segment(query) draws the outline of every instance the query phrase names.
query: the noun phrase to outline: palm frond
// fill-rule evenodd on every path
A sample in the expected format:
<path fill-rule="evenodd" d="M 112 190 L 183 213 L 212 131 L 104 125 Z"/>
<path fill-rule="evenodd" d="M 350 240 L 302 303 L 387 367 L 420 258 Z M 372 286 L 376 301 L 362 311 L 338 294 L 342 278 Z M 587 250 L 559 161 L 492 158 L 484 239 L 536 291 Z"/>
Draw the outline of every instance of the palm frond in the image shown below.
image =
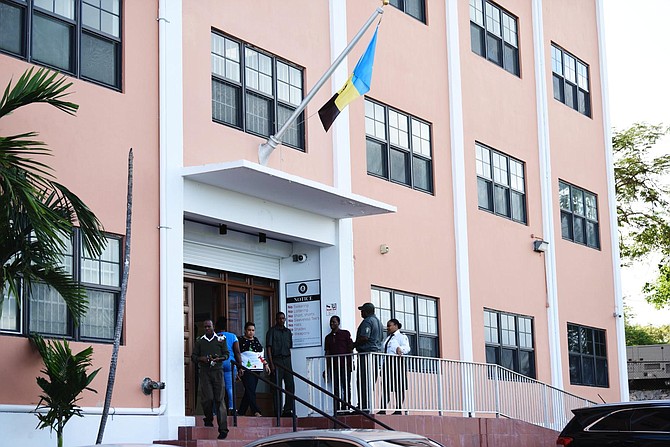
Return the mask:
<path fill-rule="evenodd" d="M 96 216 L 80 198 L 63 185 L 56 182 L 51 182 L 54 189 L 60 196 L 59 204 L 64 205 L 67 210 L 76 216 L 86 249 L 94 256 L 99 256 L 106 246 L 107 240 L 104 234 L 102 225 Z"/>
<path fill-rule="evenodd" d="M 37 266 L 31 270 L 32 275 L 31 281 L 26 282 L 26 286 L 29 290 L 34 282 L 39 281 L 47 284 L 60 294 L 72 315 L 75 324 L 78 324 L 88 310 L 88 301 L 85 289 L 72 279 L 71 275 L 63 268 L 60 265 L 53 268 L 45 268 L 41 266 Z"/>
<path fill-rule="evenodd" d="M 21 75 L 13 89 L 11 81 L 7 86 L 0 102 L 0 117 L 6 116 L 22 106 L 35 103 L 46 103 L 55 107 L 71 115 L 75 114 L 78 108 L 77 104 L 62 99 L 70 93 L 65 91 L 73 84 L 67 81 L 65 77 L 42 67 L 33 73 L 35 67 L 32 67 Z"/>
<path fill-rule="evenodd" d="M 77 404 L 80 399 L 81 392 L 87 389 L 94 392 L 89 386 L 92 381 L 100 370 L 100 368 L 87 375 L 87 371 L 92 365 L 93 348 L 89 346 L 77 354 L 73 354 L 67 340 L 55 340 L 47 341 L 39 335 L 32 333 L 30 336 L 43 360 L 44 368 L 40 371 L 46 377 L 37 377 L 36 381 L 42 392 L 35 412 L 39 421 L 38 428 L 49 428 L 56 431 L 61 439 L 63 426 L 74 416 L 82 416 L 81 409 Z"/>
<path fill-rule="evenodd" d="M 27 175 L 37 177 L 43 177 L 50 180 L 52 170 L 49 166 L 42 162 L 31 158 L 37 156 L 50 156 L 52 151 L 42 142 L 31 139 L 38 135 L 34 131 L 5 137 L 0 137 L 0 168 L 3 172 L 11 169 L 21 171 L 25 171 Z"/>

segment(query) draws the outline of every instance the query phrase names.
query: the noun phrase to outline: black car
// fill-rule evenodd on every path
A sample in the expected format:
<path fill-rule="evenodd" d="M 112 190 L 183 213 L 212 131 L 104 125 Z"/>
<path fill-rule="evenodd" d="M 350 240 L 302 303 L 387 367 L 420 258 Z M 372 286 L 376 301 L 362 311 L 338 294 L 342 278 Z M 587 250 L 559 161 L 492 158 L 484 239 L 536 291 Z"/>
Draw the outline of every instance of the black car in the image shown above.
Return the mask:
<path fill-rule="evenodd" d="M 634 447 L 638 446 L 651 447 L 670 447 L 670 400 L 664 401 L 641 401 L 598 405 L 573 410 L 574 416 L 560 434 L 556 442 L 557 446 L 582 447 Z"/>

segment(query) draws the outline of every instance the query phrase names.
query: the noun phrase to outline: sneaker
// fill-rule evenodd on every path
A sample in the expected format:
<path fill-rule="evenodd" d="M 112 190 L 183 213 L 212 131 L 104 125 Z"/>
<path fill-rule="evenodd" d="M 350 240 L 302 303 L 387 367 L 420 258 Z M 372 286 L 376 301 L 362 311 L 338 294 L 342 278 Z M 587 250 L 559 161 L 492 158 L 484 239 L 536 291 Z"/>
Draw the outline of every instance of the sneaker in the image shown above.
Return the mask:
<path fill-rule="evenodd" d="M 283 417 L 291 417 L 293 416 L 293 412 L 290 410 L 286 410 L 281 413 L 282 418 Z"/>
<path fill-rule="evenodd" d="M 227 438 L 228 432 L 220 432 L 217 438 L 217 439 L 222 440 Z"/>
<path fill-rule="evenodd" d="M 262 417 L 262 414 L 259 412 L 257 412 L 253 414 L 255 415 L 253 416 L 258 417 Z"/>
<path fill-rule="evenodd" d="M 203 419 L 204 423 L 204 426 L 207 427 L 213 427 L 213 422 L 211 421 L 209 421 L 205 419 Z"/>

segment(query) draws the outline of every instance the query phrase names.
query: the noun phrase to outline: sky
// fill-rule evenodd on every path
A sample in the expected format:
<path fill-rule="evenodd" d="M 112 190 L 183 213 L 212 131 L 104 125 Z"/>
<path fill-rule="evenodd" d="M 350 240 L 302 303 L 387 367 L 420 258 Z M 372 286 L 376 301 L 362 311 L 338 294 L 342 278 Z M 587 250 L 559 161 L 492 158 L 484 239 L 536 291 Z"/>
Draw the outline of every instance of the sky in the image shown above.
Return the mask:
<path fill-rule="evenodd" d="M 670 60 L 668 56 L 667 29 L 670 12 L 670 0 L 604 0 L 605 35 L 609 89 L 610 121 L 614 129 L 622 130 L 637 122 L 670 125 Z M 644 325 L 657 325 L 670 324 L 670 309 L 658 310 L 647 304 L 640 291 L 645 282 L 655 279 L 657 259 L 653 259 L 628 268 L 623 268 L 621 276 L 625 304 L 631 307 L 635 316 L 633 322 Z M 667 153 L 670 149 L 670 136 L 657 144 L 655 150 Z"/>

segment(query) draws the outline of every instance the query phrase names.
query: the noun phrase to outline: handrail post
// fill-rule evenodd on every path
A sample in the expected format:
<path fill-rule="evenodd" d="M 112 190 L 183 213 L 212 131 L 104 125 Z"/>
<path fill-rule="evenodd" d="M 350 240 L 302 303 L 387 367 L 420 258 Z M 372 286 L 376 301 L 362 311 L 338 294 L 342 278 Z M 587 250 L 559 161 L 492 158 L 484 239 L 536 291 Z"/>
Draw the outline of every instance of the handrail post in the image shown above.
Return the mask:
<path fill-rule="evenodd" d="M 276 386 L 275 389 L 275 403 L 276 419 L 277 427 L 281 426 L 281 418 L 282 396 L 279 387 L 279 371 L 275 364 L 274 378 L 274 382 Z"/>
<path fill-rule="evenodd" d="M 495 368 L 494 380 L 495 392 L 495 405 L 496 417 L 500 417 L 501 410 L 500 407 L 500 391 L 499 376 L 498 365 L 496 365 Z"/>
<path fill-rule="evenodd" d="M 438 389 L 438 415 L 442 416 L 442 414 L 444 407 L 444 399 L 445 387 L 443 383 L 443 375 L 442 368 L 444 363 L 442 359 L 438 359 L 437 367 L 438 375 L 437 379 Z"/>
<path fill-rule="evenodd" d="M 232 389 L 232 393 L 231 400 L 232 398 L 233 418 L 233 426 L 237 428 L 237 417 L 236 396 L 236 386 L 235 380 L 236 378 L 234 373 L 236 369 L 237 364 L 235 360 L 231 360 L 231 371 Z"/>
<path fill-rule="evenodd" d="M 543 383 L 543 397 L 544 415 L 544 419 L 545 421 L 544 426 L 545 428 L 549 428 L 549 424 L 550 424 L 549 420 L 548 399 L 548 390 L 545 383 L 544 385 Z"/>
<path fill-rule="evenodd" d="M 312 381 L 314 381 L 313 367 L 314 361 L 312 358 L 307 358 L 307 377 Z M 314 403 L 313 396 L 313 389 L 312 387 L 308 387 L 308 400 L 310 403 Z"/>

